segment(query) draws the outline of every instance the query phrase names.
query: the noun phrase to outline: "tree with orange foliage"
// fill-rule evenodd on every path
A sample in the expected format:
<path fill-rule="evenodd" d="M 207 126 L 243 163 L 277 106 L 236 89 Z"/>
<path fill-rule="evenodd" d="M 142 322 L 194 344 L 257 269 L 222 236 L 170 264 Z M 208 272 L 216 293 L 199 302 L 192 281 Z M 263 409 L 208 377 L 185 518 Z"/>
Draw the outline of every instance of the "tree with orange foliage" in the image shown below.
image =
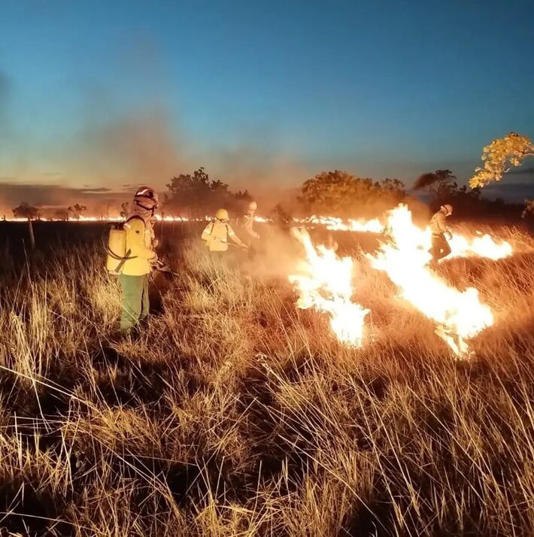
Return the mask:
<path fill-rule="evenodd" d="M 468 181 L 471 188 L 483 187 L 489 183 L 501 180 L 504 174 L 508 172 L 512 167 L 520 166 L 526 157 L 534 156 L 534 145 L 530 138 L 526 136 L 511 132 L 507 136 L 493 140 L 491 143 L 484 147 L 482 157 L 484 164 L 482 168 L 476 168 L 474 176 Z"/>

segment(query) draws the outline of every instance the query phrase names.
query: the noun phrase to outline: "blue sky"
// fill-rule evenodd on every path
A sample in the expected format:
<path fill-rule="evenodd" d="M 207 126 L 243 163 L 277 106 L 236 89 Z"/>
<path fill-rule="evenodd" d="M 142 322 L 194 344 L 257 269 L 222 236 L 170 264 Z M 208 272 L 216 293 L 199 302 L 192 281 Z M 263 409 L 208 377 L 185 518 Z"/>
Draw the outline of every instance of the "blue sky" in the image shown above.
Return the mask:
<path fill-rule="evenodd" d="M 534 3 L 530 1 L 357 1 L 337 2 L 289 1 L 149 2 L 133 0 L 108 2 L 3 0 L 0 15 L 0 182 L 120 188 L 125 184 L 143 181 L 163 185 L 170 175 L 202 165 L 229 182 L 292 185 L 323 169 L 342 168 L 362 176 L 397 177 L 409 183 L 421 173 L 446 166 L 465 179 L 477 163 L 484 144 L 513 130 L 534 137 Z"/>

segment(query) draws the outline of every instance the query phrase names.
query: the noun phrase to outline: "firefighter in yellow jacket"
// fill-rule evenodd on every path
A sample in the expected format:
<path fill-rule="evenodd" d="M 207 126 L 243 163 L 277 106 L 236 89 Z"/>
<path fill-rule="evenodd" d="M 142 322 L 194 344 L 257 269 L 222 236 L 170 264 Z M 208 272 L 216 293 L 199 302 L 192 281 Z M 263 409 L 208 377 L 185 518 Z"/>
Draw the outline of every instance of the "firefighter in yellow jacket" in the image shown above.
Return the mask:
<path fill-rule="evenodd" d="M 445 257 L 451 253 L 451 249 L 447 239 L 452 238 L 452 235 L 447 225 L 446 220 L 453 212 L 453 207 L 449 204 L 443 204 L 440 208 L 432 217 L 430 221 L 430 226 L 432 234 L 432 244 L 431 253 L 433 258 L 433 262 L 436 263 L 441 259 Z"/>
<path fill-rule="evenodd" d="M 202 233 L 201 239 L 205 242 L 208 249 L 214 256 L 223 255 L 228 249 L 230 241 L 243 248 L 247 248 L 247 245 L 240 240 L 232 228 L 229 223 L 229 215 L 227 209 L 220 209 L 216 212 L 215 219 L 206 226 Z"/>
<path fill-rule="evenodd" d="M 140 187 L 135 193 L 132 212 L 124 224 L 124 229 L 126 233 L 126 258 L 123 264 L 119 278 L 122 290 L 122 310 L 120 322 L 120 328 L 122 332 L 129 333 L 133 327 L 148 316 L 149 310 L 149 300 L 148 287 L 149 275 L 153 266 L 157 261 L 157 255 L 155 251 L 156 244 L 153 226 L 153 217 L 158 204 L 158 197 L 155 191 L 149 187 Z"/>

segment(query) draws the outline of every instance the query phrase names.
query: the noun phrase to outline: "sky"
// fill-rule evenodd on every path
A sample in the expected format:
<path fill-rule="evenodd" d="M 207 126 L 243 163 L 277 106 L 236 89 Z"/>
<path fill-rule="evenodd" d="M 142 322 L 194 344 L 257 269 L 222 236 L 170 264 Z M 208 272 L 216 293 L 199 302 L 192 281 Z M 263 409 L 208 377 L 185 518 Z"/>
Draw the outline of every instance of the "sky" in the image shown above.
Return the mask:
<path fill-rule="evenodd" d="M 478 164 L 483 145 L 513 130 L 534 138 L 534 3 L 530 0 L 488 1 L 281 1 L 121 1 L 0 0 L 0 197 L 8 204 L 24 200 L 57 205 L 79 195 L 81 199 L 107 199 L 137 184 L 148 183 L 162 189 L 171 176 L 203 166 L 213 175 L 235 185 L 260 190 L 289 188 L 324 170 L 343 169 L 362 177 L 401 179 L 409 184 L 424 172 L 447 167 L 464 181 Z M 534 183 L 534 162 L 490 191 L 508 198 L 523 197 Z"/>

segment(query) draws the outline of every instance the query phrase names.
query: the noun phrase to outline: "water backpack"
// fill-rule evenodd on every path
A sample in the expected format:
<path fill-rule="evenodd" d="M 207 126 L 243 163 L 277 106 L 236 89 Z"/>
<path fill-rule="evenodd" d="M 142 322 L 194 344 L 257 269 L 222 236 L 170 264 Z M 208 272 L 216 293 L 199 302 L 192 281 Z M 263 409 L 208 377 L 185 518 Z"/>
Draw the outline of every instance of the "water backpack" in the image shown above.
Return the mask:
<path fill-rule="evenodd" d="M 214 225 L 215 227 L 216 222 L 212 222 L 208 234 L 207 238 L 205 240 L 206 247 L 211 251 L 211 245 L 216 242 L 220 242 L 220 237 L 217 237 L 213 235 Z M 226 240 L 222 242 L 224 242 L 229 245 L 229 227 L 227 223 L 224 223 L 226 230 Z"/>
<path fill-rule="evenodd" d="M 120 275 L 122 271 L 125 261 L 136 258 L 136 256 L 130 256 L 131 251 L 126 249 L 126 231 L 124 228 L 124 224 L 113 225 L 109 230 L 107 252 L 106 267 L 109 273 L 115 275 Z"/>

